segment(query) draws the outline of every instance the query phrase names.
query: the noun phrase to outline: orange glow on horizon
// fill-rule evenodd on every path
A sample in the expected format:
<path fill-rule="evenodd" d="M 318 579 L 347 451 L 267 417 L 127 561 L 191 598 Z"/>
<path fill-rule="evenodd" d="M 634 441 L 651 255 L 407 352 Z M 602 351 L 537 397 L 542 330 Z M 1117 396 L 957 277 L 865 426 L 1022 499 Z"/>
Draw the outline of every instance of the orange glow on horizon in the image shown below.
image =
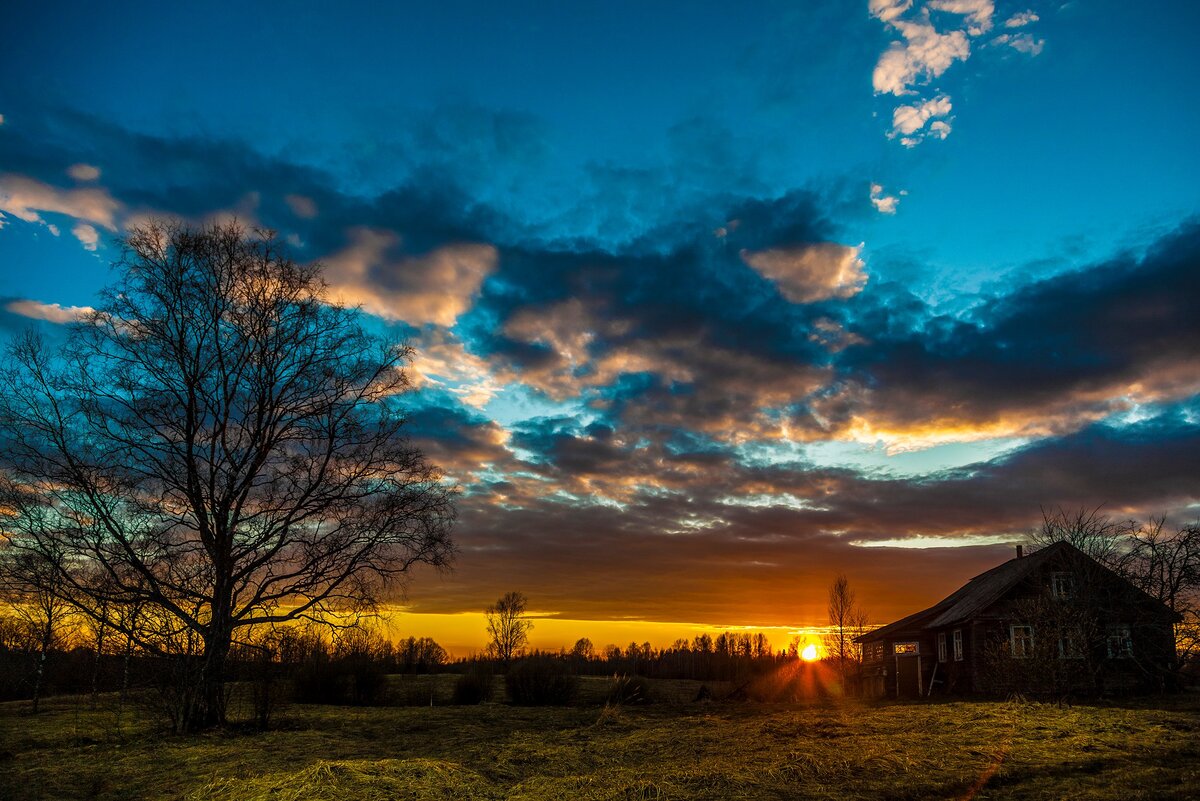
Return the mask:
<path fill-rule="evenodd" d="M 571 619 L 535 613 L 528 616 L 535 627 L 530 633 L 530 647 L 552 652 L 569 648 L 581 637 L 589 638 L 598 652 L 611 643 L 625 649 L 632 641 L 640 644 L 648 642 L 656 649 L 669 648 L 677 638 L 690 640 L 703 633 L 714 638 L 723 632 L 765 633 L 775 653 L 786 653 L 790 644 L 796 640 L 806 643 L 818 641 L 825 632 L 824 626 L 723 625 L 667 621 Z M 486 621 L 482 612 L 445 613 L 416 613 L 393 607 L 387 611 L 381 623 L 383 633 L 392 640 L 429 636 L 445 647 L 453 658 L 466 657 L 482 652 L 487 644 Z"/>

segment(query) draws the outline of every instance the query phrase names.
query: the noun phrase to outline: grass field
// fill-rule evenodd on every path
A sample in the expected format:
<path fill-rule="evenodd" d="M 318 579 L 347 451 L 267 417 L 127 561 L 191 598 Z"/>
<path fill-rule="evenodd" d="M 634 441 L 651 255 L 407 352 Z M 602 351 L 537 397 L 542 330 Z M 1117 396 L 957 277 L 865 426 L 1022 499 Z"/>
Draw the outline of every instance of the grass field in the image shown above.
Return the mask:
<path fill-rule="evenodd" d="M 497 702 L 476 707 L 428 706 L 357 708 L 291 706 L 270 733 L 228 732 L 195 737 L 170 736 L 143 714 L 127 712 L 120 732 L 110 707 L 91 708 L 89 699 L 52 698 L 43 714 L 29 716 L 25 704 L 0 704 L 0 799 L 152 799 L 312 801 L 382 801 L 389 799 L 685 799 L 1000 798 L 1200 799 L 1200 699 L 1196 695 L 1068 707 L 1023 703 L 980 702 L 789 705 L 690 702 L 698 685 L 679 682 L 658 683 L 659 703 L 645 707 L 605 708 L 599 701 L 606 685 L 592 678 L 578 707 L 521 709 Z M 410 703 L 432 692 L 436 702 L 448 695 L 452 677 L 441 677 L 438 685 L 409 678 L 395 690 Z"/>

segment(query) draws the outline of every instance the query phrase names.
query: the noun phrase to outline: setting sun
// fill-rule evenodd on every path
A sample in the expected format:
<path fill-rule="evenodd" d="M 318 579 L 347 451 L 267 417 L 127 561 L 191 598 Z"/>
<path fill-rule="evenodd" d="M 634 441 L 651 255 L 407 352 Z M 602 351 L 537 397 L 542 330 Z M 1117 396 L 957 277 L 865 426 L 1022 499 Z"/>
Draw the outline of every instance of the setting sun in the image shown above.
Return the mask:
<path fill-rule="evenodd" d="M 814 661 L 818 659 L 818 650 L 816 645 L 811 643 L 805 646 L 801 652 L 801 658 L 805 661 Z"/>

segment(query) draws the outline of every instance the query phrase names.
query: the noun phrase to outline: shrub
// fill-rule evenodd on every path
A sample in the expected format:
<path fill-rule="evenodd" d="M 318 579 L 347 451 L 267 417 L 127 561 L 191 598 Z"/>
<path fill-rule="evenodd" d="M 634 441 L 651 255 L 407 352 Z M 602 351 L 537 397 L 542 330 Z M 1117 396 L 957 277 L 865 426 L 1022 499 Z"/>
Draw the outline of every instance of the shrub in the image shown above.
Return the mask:
<path fill-rule="evenodd" d="M 635 675 L 614 675 L 607 692 L 606 703 L 616 705 L 642 705 L 652 703 L 651 688 L 650 682 L 646 678 Z"/>
<path fill-rule="evenodd" d="M 293 698 L 300 703 L 321 704 L 345 704 L 348 696 L 348 677 L 339 665 L 320 655 L 306 660 L 296 669 L 293 680 Z"/>
<path fill-rule="evenodd" d="M 455 683 L 453 691 L 453 703 L 461 705 L 474 705 L 483 703 L 491 700 L 493 693 L 493 679 L 490 671 L 485 666 L 476 664 L 469 667 L 467 672 L 458 677 Z"/>
<path fill-rule="evenodd" d="M 331 660 L 324 658 L 314 658 L 305 662 L 297 669 L 294 679 L 294 700 L 304 703 L 340 705 L 377 705 L 383 701 L 387 682 L 383 666 L 370 661 L 352 658 Z"/>
<path fill-rule="evenodd" d="M 569 668 L 563 661 L 541 656 L 523 660 L 512 667 L 506 676 L 506 685 L 509 697 L 512 702 L 519 705 L 568 705 L 574 697 L 578 684 L 578 679 L 570 673 Z"/>

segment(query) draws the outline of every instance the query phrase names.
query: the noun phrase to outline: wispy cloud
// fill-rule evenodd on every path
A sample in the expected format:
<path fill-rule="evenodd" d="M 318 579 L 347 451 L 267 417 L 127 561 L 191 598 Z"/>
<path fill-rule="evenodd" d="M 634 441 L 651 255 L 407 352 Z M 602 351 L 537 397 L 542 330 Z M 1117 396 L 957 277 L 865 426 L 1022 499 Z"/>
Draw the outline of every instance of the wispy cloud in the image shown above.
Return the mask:
<path fill-rule="evenodd" d="M 101 173 L 99 169 L 95 166 L 83 163 L 77 163 L 68 168 L 67 173 L 71 178 L 81 182 L 90 182 L 98 179 Z"/>
<path fill-rule="evenodd" d="M 993 43 L 1001 45 L 1006 45 L 1017 51 L 1033 57 L 1041 53 L 1045 45 L 1044 39 L 1039 39 L 1028 33 L 1019 33 L 1017 34 L 1001 34 L 994 38 Z"/>
<path fill-rule="evenodd" d="M 21 299 L 8 302 L 4 308 L 8 311 L 26 318 L 62 324 L 76 321 L 93 312 L 94 308 L 87 306 L 63 306 L 57 303 L 47 303 L 26 299 Z"/>
<path fill-rule="evenodd" d="M 45 213 L 61 214 L 114 231 L 118 228 L 116 217 L 122 206 L 104 188 L 88 188 L 62 189 L 22 175 L 7 174 L 0 176 L 0 211 L 26 222 L 48 224 L 41 215 Z M 0 216 L 0 227 L 4 220 Z"/>
<path fill-rule="evenodd" d="M 1004 24 L 1006 28 L 1019 28 L 1038 21 L 1040 16 L 1031 10 L 1027 10 L 1015 14 L 1008 18 Z"/>

